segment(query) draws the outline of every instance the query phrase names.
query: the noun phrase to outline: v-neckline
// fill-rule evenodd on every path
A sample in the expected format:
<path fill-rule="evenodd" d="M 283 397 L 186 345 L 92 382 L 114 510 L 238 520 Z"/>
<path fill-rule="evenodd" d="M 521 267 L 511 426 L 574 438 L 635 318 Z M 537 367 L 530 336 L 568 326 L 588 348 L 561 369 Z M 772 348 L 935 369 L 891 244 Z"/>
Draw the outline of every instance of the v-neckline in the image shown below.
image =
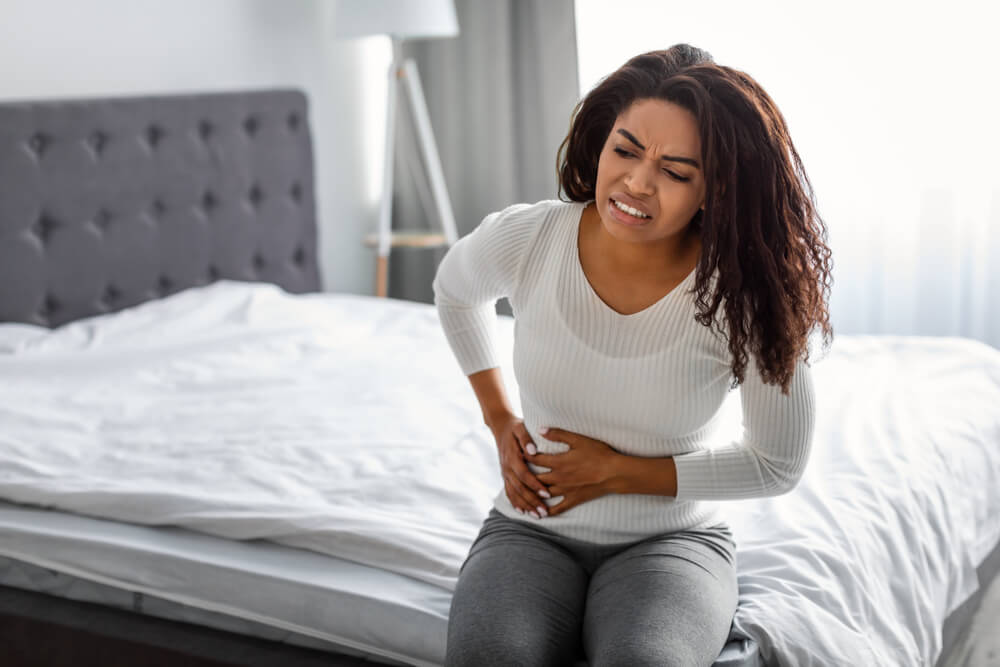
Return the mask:
<path fill-rule="evenodd" d="M 617 318 L 624 319 L 637 318 L 645 314 L 658 309 L 661 305 L 667 301 L 693 278 L 697 270 L 697 264 L 681 281 L 665 294 L 653 303 L 633 313 L 621 313 L 611 306 L 600 297 L 583 268 L 580 252 L 580 236 L 582 225 L 582 219 L 588 204 L 584 204 L 579 213 L 576 223 L 574 236 L 574 264 L 584 287 L 592 299 L 598 303 L 601 308 Z"/>

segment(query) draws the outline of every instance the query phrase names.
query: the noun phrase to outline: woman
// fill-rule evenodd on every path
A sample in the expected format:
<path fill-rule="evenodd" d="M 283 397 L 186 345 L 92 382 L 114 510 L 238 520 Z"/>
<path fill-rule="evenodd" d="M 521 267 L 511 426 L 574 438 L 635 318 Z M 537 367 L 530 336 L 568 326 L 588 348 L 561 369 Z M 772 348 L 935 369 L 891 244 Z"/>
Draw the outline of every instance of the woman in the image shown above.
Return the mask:
<path fill-rule="evenodd" d="M 709 54 L 686 45 L 637 56 L 601 82 L 578 106 L 560 153 L 560 185 L 569 200 L 512 206 L 489 217 L 451 248 L 438 269 L 434 289 L 443 328 L 496 440 L 505 485 L 463 564 L 451 607 L 446 665 L 570 665 L 584 653 L 590 665 L 712 665 L 726 640 L 738 600 L 733 536 L 716 501 L 776 495 L 792 490 L 806 466 L 814 421 L 813 387 L 808 362 L 808 335 L 818 325 L 828 346 L 832 336 L 827 307 L 831 263 L 824 224 L 815 211 L 812 191 L 782 116 L 769 96 L 746 73 L 713 63 Z M 514 368 L 521 395 L 523 421 L 508 402 L 491 341 L 495 300 L 507 296 L 515 314 Z M 740 385 L 745 429 L 743 441 L 707 449 L 719 409 L 729 390 Z"/>

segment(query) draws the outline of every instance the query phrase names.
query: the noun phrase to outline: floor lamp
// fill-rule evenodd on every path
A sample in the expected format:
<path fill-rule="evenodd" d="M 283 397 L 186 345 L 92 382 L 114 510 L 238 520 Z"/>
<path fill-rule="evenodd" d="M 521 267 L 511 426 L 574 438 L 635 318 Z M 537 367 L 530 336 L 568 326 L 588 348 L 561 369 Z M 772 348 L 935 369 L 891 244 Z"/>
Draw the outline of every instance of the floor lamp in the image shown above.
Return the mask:
<path fill-rule="evenodd" d="M 447 37 L 458 34 L 458 26 L 452 0 L 340 0 L 335 17 L 335 31 L 338 37 L 346 38 L 377 34 L 389 35 L 392 46 L 392 61 L 388 74 L 383 190 L 379 213 L 377 234 L 366 239 L 367 244 L 377 249 L 376 270 L 376 295 L 385 297 L 387 293 L 388 259 L 392 247 L 436 247 L 453 245 L 458 238 L 453 214 L 417 68 L 413 60 L 402 56 L 401 46 L 404 39 Z M 415 232 L 394 234 L 391 229 L 397 110 L 401 86 L 408 99 L 438 219 L 441 226 L 441 233 Z"/>

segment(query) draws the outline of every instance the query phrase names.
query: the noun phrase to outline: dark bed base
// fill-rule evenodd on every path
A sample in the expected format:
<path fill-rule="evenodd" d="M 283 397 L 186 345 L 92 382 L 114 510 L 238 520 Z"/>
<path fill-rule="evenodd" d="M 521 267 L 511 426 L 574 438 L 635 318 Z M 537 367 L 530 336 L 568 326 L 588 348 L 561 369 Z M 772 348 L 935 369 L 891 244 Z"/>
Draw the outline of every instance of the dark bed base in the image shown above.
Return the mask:
<path fill-rule="evenodd" d="M 134 667 L 138 665 L 145 667 L 219 667 L 242 666 L 267 667 L 373 667 L 375 663 L 359 658 L 335 654 L 259 639 L 185 623 L 144 616 L 95 604 L 53 597 L 49 595 L 0 586 L 0 663 L 6 667 Z"/>

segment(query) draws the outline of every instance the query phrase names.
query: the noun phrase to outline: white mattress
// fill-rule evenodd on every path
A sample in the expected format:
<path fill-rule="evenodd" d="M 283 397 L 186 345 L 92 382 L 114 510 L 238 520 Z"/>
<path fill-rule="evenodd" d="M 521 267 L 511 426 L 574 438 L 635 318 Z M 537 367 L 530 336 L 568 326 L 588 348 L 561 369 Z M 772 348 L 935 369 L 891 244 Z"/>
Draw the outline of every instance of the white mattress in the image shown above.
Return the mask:
<path fill-rule="evenodd" d="M 172 527 L 153 528 L 0 503 L 0 554 L 16 562 L 0 562 L 0 583 L 77 600 L 115 605 L 134 592 L 154 596 L 143 603 L 145 613 L 217 627 L 221 629 L 323 649 L 374 657 L 387 664 L 440 665 L 443 660 L 450 592 L 409 577 L 316 553 L 266 542 L 234 541 Z M 21 563 L 33 564 L 74 578 L 41 576 L 38 572 L 16 567 Z M 156 607 L 159 598 L 185 607 Z M 87 586 L 89 581 L 115 588 Z"/>
<path fill-rule="evenodd" d="M 318 607 L 283 601 L 269 581 L 306 585 L 285 563 L 264 564 L 264 575 L 238 590 L 210 591 L 213 578 L 168 565 L 156 550 L 145 556 L 165 566 L 148 592 L 211 609 L 213 604 L 350 646 L 389 647 L 386 654 L 415 662 L 439 662 L 445 644 L 442 617 L 460 565 L 500 485 L 494 449 L 466 380 L 451 357 L 430 306 L 339 295 L 290 296 L 270 286 L 223 282 L 113 315 L 92 318 L 50 333 L 29 326 L 0 326 L 0 497 L 133 523 L 182 526 L 217 536 L 178 535 L 249 548 L 220 538 L 271 540 L 371 566 L 421 585 L 403 600 L 389 594 L 368 608 L 367 621 L 396 606 L 416 617 L 358 628 Z M 767 662 L 788 665 L 933 663 L 940 651 L 943 619 L 976 588 L 975 567 L 1000 539 L 1000 351 L 967 340 L 840 336 L 828 357 L 814 365 L 819 410 L 811 464 L 799 488 L 786 496 L 723 505 L 739 545 L 740 605 L 734 623 L 737 631 L 757 641 Z M 0 547 L 13 558 L 38 563 L 66 553 L 65 570 L 90 579 L 129 575 L 88 552 L 95 544 L 67 523 L 26 539 L 24 522 L 18 530 L 0 523 Z M 720 442 L 740 434 L 738 392 L 724 406 Z M 504 318 L 499 337 L 509 360 L 512 324 Z M 220 564 L 198 555 L 198 571 L 213 572 Z M 304 558 L 314 554 L 254 542 L 253 550 L 279 548 Z M 414 601 L 430 589 L 440 594 L 434 605 Z M 141 528 L 110 523 L 115 545 L 120 531 Z M 184 547 L 171 546 L 173 557 L 194 558 Z M 514 389 L 509 361 L 504 374 Z"/>

